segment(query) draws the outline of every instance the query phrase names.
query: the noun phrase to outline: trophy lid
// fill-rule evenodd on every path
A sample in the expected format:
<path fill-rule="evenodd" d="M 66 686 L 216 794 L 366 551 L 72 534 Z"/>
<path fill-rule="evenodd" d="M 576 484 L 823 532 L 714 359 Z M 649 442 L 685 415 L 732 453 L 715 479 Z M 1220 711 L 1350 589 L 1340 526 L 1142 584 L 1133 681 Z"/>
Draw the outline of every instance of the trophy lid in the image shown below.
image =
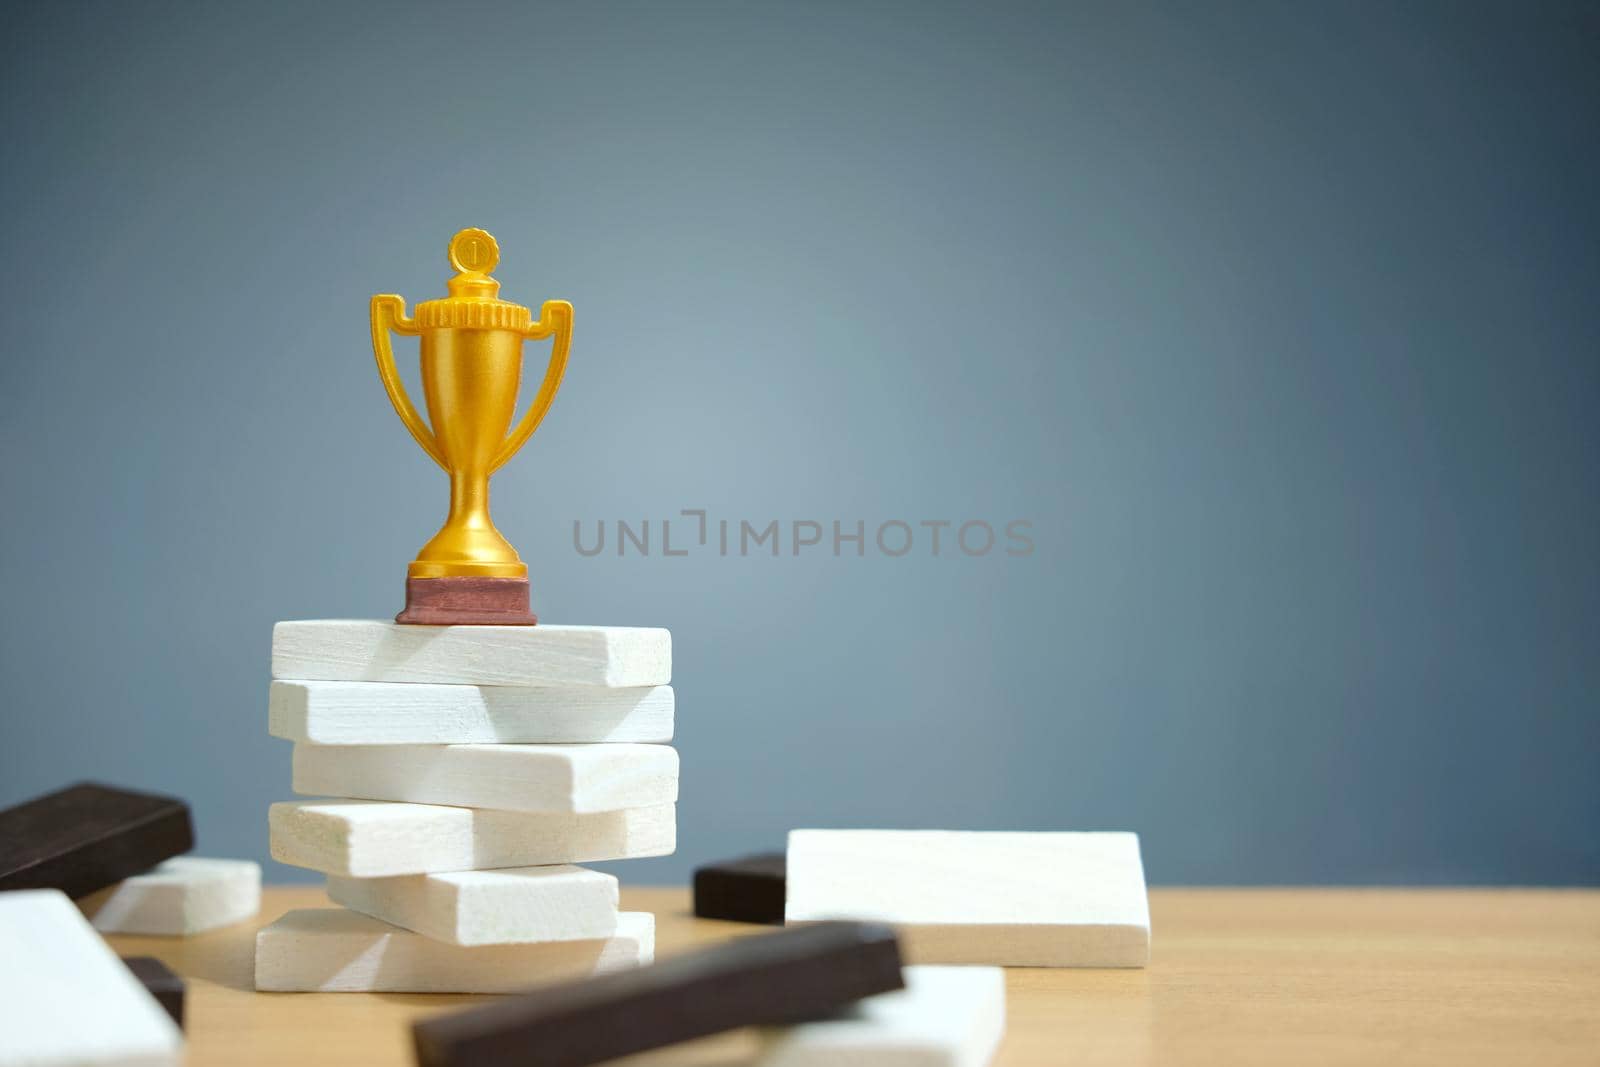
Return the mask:
<path fill-rule="evenodd" d="M 449 297 L 419 303 L 415 309 L 415 323 L 420 328 L 466 328 L 527 330 L 531 322 L 531 312 L 527 307 L 498 298 L 500 283 L 488 274 L 499 262 L 499 247 L 494 237 L 482 229 L 468 228 L 460 231 L 451 238 L 447 251 L 449 262 L 458 273 L 448 281 Z"/>

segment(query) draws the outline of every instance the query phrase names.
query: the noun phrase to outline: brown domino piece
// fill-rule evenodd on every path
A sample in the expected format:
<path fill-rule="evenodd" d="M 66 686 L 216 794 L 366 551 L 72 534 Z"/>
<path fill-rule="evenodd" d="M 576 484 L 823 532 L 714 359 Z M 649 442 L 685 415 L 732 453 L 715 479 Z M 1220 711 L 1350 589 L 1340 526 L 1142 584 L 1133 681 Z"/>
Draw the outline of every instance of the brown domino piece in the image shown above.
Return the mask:
<path fill-rule="evenodd" d="M 527 578 L 471 577 L 442 577 L 438 578 L 408 578 L 406 585 L 406 607 L 396 618 L 396 623 L 421 625 L 536 625 L 537 619 L 530 609 L 530 586 Z"/>
<path fill-rule="evenodd" d="M 153 957 L 124 957 L 123 962 L 145 988 L 157 1001 L 179 1027 L 183 1028 L 185 988 L 184 981 L 167 967 L 162 961 Z"/>
<path fill-rule="evenodd" d="M 0 811 L 0 890 L 55 888 L 74 898 L 81 898 L 150 868 L 193 847 L 193 832 L 189 808 L 182 800 L 91 783 L 82 783 Z"/>
<path fill-rule="evenodd" d="M 706 949 L 677 955 L 648 966 L 535 991 L 462 1012 L 423 1019 L 412 1027 L 419 1067 L 584 1067 L 625 1055 L 749 1025 L 787 1025 L 824 1017 L 862 998 L 903 988 L 900 953 L 894 930 L 884 925 L 850 922 L 826 922 L 765 935 L 743 937 Z"/>
<path fill-rule="evenodd" d="M 752 855 L 702 866 L 693 872 L 693 907 L 696 917 L 783 926 L 785 919 L 786 893 L 786 853 L 777 852 Z"/>

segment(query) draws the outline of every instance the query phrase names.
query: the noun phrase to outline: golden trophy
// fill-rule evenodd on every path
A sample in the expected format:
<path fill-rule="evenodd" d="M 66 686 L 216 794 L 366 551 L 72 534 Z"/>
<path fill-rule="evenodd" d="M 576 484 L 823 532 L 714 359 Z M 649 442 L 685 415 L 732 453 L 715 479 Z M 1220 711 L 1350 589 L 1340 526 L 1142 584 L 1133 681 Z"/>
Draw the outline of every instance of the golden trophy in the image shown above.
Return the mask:
<path fill-rule="evenodd" d="M 409 565 L 405 608 L 395 621 L 416 624 L 533 624 L 526 564 L 493 524 L 489 512 L 489 477 L 518 451 L 538 428 L 559 388 L 567 362 L 573 311 L 568 301 L 545 301 L 535 322 L 529 308 L 499 299 L 499 282 L 488 275 L 499 263 L 496 239 L 481 229 L 463 229 L 450 240 L 447 256 L 457 274 L 448 281 L 449 296 L 417 304 L 414 317 L 407 317 L 403 297 L 391 294 L 374 295 L 370 309 L 373 346 L 380 377 L 400 419 L 424 451 L 450 476 L 450 505 L 445 524 Z M 538 392 L 526 414 L 511 431 L 521 375 L 523 341 L 553 337 L 551 357 Z M 396 368 L 389 335 L 419 336 L 421 377 L 429 419 L 425 424 L 408 396 Z"/>

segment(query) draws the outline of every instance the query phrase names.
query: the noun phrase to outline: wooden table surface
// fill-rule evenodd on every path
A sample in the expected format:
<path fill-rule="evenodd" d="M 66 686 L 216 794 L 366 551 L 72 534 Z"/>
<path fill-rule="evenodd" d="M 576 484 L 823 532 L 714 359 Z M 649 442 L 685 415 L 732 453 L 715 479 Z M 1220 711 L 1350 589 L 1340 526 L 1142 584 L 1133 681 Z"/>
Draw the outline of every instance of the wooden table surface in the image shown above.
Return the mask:
<path fill-rule="evenodd" d="M 1008 1034 L 994 1063 L 1003 1067 L 1067 1064 L 1463 1064 L 1480 1063 L 1600 1064 L 1600 890 L 1323 890 L 1155 889 L 1151 893 L 1154 932 L 1152 965 L 1135 971 L 1016 969 L 1008 972 Z M 382 1065 L 410 1063 L 409 1020 L 491 998 L 392 994 L 258 994 L 253 991 L 253 930 L 291 908 L 327 905 L 321 888 L 269 888 L 259 920 L 190 939 L 118 936 L 110 939 L 121 955 L 156 955 L 189 980 L 188 1029 L 190 1065 Z M 693 919 L 683 889 L 623 889 L 623 908 L 658 915 L 658 956 L 767 928 Z M 747 1060 L 754 1046 L 749 1033 L 736 1033 L 622 1061 L 631 1064 L 735 1065 Z"/>

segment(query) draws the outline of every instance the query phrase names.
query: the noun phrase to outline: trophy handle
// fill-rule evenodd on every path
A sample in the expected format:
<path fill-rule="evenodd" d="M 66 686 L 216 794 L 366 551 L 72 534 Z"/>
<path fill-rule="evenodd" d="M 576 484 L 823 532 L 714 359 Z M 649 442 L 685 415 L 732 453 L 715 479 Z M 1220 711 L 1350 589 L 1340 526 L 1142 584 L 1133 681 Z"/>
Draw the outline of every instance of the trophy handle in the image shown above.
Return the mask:
<path fill-rule="evenodd" d="M 573 314 L 572 305 L 566 301 L 547 301 L 542 305 L 540 320 L 529 327 L 523 336 L 534 341 L 554 334 L 550 360 L 542 384 L 528 411 L 494 456 L 490 466 L 491 473 L 508 461 L 525 443 L 538 427 L 547 412 L 562 381 L 568 358 Z"/>
<path fill-rule="evenodd" d="M 373 347 L 380 377 L 393 406 L 403 423 L 423 450 L 442 468 L 448 470 L 444 457 L 431 430 L 423 421 L 406 392 L 395 363 L 389 335 L 390 331 L 405 336 L 416 336 L 420 334 L 413 319 L 406 316 L 403 297 L 392 294 L 373 295 L 370 307 L 370 316 Z"/>

